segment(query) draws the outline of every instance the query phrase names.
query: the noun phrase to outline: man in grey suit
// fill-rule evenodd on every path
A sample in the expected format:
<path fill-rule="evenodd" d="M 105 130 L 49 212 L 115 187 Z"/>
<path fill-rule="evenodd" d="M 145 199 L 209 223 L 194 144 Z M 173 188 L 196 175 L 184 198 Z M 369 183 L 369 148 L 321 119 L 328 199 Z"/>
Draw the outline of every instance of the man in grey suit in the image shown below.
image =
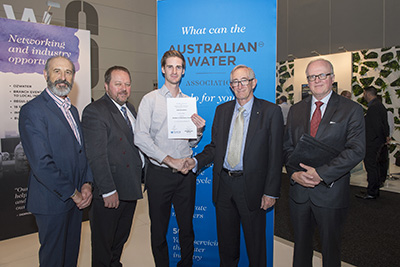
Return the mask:
<path fill-rule="evenodd" d="M 340 153 L 331 160 L 327 160 L 322 166 L 308 166 L 300 163 L 300 167 L 304 170 L 300 171 L 286 165 L 288 175 L 290 179 L 290 210 L 295 239 L 293 266 L 305 267 L 312 266 L 313 246 L 313 234 L 316 226 L 318 227 L 322 243 L 323 266 L 340 266 L 340 234 L 346 215 L 349 199 L 349 190 L 350 170 L 363 159 L 365 152 L 365 129 L 362 109 L 360 105 L 333 92 L 332 87 L 335 77 L 333 67 L 329 61 L 322 59 L 318 59 L 309 63 L 306 70 L 307 80 L 313 95 L 290 107 L 285 133 L 284 150 L 286 162 L 291 155 L 303 134 L 309 134 L 319 141 L 328 146 L 336 148 Z"/>
<path fill-rule="evenodd" d="M 129 236 L 137 200 L 142 198 L 141 180 L 144 161 L 138 149 L 134 144 L 133 130 L 135 125 L 136 112 L 134 107 L 128 101 L 131 91 L 131 77 L 129 72 L 125 67 L 115 66 L 108 69 L 105 74 L 105 95 L 85 108 L 82 121 L 84 137 L 86 142 L 87 154 L 94 178 L 94 197 L 90 212 L 90 220 L 92 240 L 92 266 L 121 266 L 120 259 L 124 245 Z"/>

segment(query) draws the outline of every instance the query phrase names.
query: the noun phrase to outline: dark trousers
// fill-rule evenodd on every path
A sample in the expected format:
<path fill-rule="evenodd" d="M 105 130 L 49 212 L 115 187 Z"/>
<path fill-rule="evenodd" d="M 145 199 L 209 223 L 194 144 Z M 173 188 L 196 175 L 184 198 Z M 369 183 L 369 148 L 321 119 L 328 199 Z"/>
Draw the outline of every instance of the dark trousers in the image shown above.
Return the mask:
<path fill-rule="evenodd" d="M 151 243 L 154 260 L 157 267 L 169 266 L 168 244 L 166 238 L 171 211 L 171 204 L 173 204 L 179 229 L 179 242 L 181 249 L 181 259 L 178 263 L 178 266 L 192 266 L 192 261 L 194 250 L 194 243 L 193 218 L 195 201 L 196 179 L 195 175 L 191 171 L 186 175 L 179 173 L 172 172 L 169 168 L 158 167 L 153 164 L 149 164 L 146 177 L 146 183 L 149 206 L 149 211 L 151 222 Z"/>
<path fill-rule="evenodd" d="M 247 253 L 249 260 L 249 266 L 257 267 L 266 266 L 266 239 L 265 235 L 266 221 L 266 213 L 263 209 L 249 210 L 245 195 L 245 183 L 244 176 L 231 177 L 225 172 L 221 172 L 221 179 L 218 192 L 218 196 L 216 206 L 217 230 L 220 261 L 220 266 L 237 266 L 239 261 L 240 251 L 240 223 L 242 225 L 246 246 Z M 261 197 L 260 204 L 261 206 Z"/>
<path fill-rule="evenodd" d="M 293 267 L 312 267 L 313 247 L 313 237 L 316 227 L 318 227 L 322 247 L 323 267 L 340 267 L 341 265 L 340 255 L 341 235 L 342 228 L 347 214 L 347 208 L 335 209 L 320 207 L 313 204 L 310 200 L 305 203 L 297 203 L 290 199 L 290 209 L 291 219 L 294 231 L 294 248 Z"/>
<path fill-rule="evenodd" d="M 82 217 L 82 213 L 76 206 L 66 213 L 46 215 L 38 214 L 34 214 L 39 231 L 40 250 L 39 251 L 39 261 L 41 267 L 76 267 L 78 258 L 80 243 Z"/>
<path fill-rule="evenodd" d="M 378 196 L 379 194 L 379 190 L 381 182 L 381 174 L 378 162 L 378 160 L 380 152 L 380 147 L 375 145 L 376 146 L 368 146 L 367 144 L 366 150 L 366 154 L 364 159 L 364 163 L 367 173 L 367 178 L 368 184 L 367 189 L 367 193 L 372 196 Z"/>
<path fill-rule="evenodd" d="M 104 207 L 104 199 L 94 198 L 89 212 L 91 231 L 92 253 L 92 267 L 118 267 L 122 266 L 120 260 L 124 245 L 129 237 L 137 201 L 120 201 L 118 209 Z"/>
<path fill-rule="evenodd" d="M 380 149 L 378 157 L 378 164 L 379 170 L 380 184 L 382 185 L 386 180 L 388 172 L 389 166 L 388 148 L 387 145 L 384 144 Z"/>

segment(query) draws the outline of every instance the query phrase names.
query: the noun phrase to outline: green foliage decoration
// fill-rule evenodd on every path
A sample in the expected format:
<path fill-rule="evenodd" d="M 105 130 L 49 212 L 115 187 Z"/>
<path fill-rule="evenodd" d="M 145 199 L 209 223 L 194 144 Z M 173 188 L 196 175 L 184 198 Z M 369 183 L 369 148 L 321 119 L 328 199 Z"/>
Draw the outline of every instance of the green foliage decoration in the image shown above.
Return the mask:
<path fill-rule="evenodd" d="M 352 53 L 353 62 L 357 63 L 360 62 L 361 59 L 359 53 L 357 52 L 353 52 L 355 53 Z"/>
<path fill-rule="evenodd" d="M 398 62 L 395 60 L 392 61 L 384 65 L 385 68 L 388 68 L 393 70 L 396 71 L 400 70 L 400 66 Z"/>
<path fill-rule="evenodd" d="M 284 90 L 287 92 L 290 92 L 294 90 L 293 84 L 292 84 Z"/>
<path fill-rule="evenodd" d="M 287 71 L 287 66 L 283 65 L 284 66 L 281 66 L 278 72 L 279 72 L 280 75 L 281 73 Z"/>
<path fill-rule="evenodd" d="M 378 54 L 375 52 L 371 52 L 368 54 L 366 54 L 364 58 L 367 59 L 373 59 L 378 58 Z"/>
<path fill-rule="evenodd" d="M 390 70 L 381 70 L 380 72 L 380 76 L 382 76 L 382 77 L 386 78 L 393 72 Z"/>
<path fill-rule="evenodd" d="M 358 84 L 354 84 L 352 87 L 353 94 L 356 96 L 358 96 L 362 94 L 363 92 L 363 91 L 362 87 Z"/>
<path fill-rule="evenodd" d="M 361 71 L 358 73 L 363 76 L 364 75 L 367 73 L 369 69 L 363 66 L 361 67 Z"/>
<path fill-rule="evenodd" d="M 388 93 L 387 90 L 383 96 L 384 100 L 385 98 L 385 103 L 388 104 L 392 104 L 392 100 L 391 100 L 389 92 Z"/>
<path fill-rule="evenodd" d="M 287 79 L 291 77 L 292 76 L 288 73 L 290 72 L 286 72 L 282 74 L 281 77 L 282 78 Z"/>
<path fill-rule="evenodd" d="M 375 85 L 379 86 L 381 90 L 385 90 L 387 88 L 387 84 L 383 79 L 379 78 L 375 81 Z"/>
<path fill-rule="evenodd" d="M 394 56 L 392 52 L 388 52 L 390 53 L 386 53 L 381 56 L 381 61 L 382 63 L 388 61 L 392 60 Z"/>
<path fill-rule="evenodd" d="M 374 79 L 374 77 L 369 77 L 365 78 L 361 78 L 360 81 L 363 86 L 366 87 L 371 85 Z"/>
<path fill-rule="evenodd" d="M 374 61 L 366 61 L 368 62 L 364 62 L 363 64 L 371 68 L 372 68 L 376 69 L 378 66 L 378 62 Z"/>
<path fill-rule="evenodd" d="M 400 87 L 400 78 L 397 79 L 390 84 L 390 86 L 395 87 Z"/>

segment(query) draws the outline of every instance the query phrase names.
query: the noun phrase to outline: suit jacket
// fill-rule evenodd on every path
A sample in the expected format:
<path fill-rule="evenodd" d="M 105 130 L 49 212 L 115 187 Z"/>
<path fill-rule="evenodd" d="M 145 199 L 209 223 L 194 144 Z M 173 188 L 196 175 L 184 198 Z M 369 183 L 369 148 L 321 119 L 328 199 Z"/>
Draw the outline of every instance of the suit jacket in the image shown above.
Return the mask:
<path fill-rule="evenodd" d="M 93 181 L 92 173 L 87 162 L 79 117 L 77 109 L 72 105 L 70 110 L 78 127 L 81 138 L 82 145 L 79 144 L 68 122 L 60 109 L 45 90 L 40 95 L 23 106 L 20 111 L 19 118 L 19 130 L 23 147 L 31 167 L 28 185 L 28 189 L 27 210 L 33 213 L 42 214 L 57 214 L 65 212 L 76 206 L 70 197 L 77 188 L 79 191 L 84 183 Z"/>
<path fill-rule="evenodd" d="M 89 163 L 93 172 L 94 178 L 94 197 L 101 198 L 103 194 L 117 190 L 120 200 L 130 201 L 142 198 L 141 182 L 142 170 L 142 163 L 138 149 L 134 144 L 133 133 L 129 128 L 123 116 L 107 94 L 105 94 L 102 98 L 88 105 L 83 111 L 82 124 Z M 136 119 L 136 111 L 132 104 L 126 102 L 127 107 Z"/>
<path fill-rule="evenodd" d="M 386 109 L 382 103 L 375 97 L 368 105 L 368 109 L 365 117 L 366 137 L 366 147 L 372 147 L 379 148 L 382 144 L 386 143 L 386 139 L 389 135 L 389 128 Z"/>
<path fill-rule="evenodd" d="M 315 138 L 320 141 L 341 151 L 339 155 L 325 164 L 315 169 L 323 181 L 314 188 L 307 188 L 296 183 L 291 179 L 290 196 L 296 203 L 304 203 L 310 199 L 316 205 L 321 207 L 340 208 L 348 207 L 350 170 L 354 167 L 364 158 L 365 152 L 365 130 L 362 107 L 358 104 L 337 94 L 333 91 L 321 121 Z M 310 117 L 312 98 L 311 96 L 292 106 L 289 112 L 285 133 L 284 148 L 284 153 L 285 163 L 294 149 L 301 136 L 305 133 L 310 133 Z M 295 171 L 287 166 L 287 172 L 290 178 Z"/>
<path fill-rule="evenodd" d="M 261 204 L 261 199 L 264 194 L 275 197 L 279 197 L 280 193 L 282 162 L 283 122 L 282 113 L 280 107 L 265 100 L 254 98 L 254 101 L 250 117 L 243 156 L 243 169 L 246 186 L 246 198 L 249 209 L 252 210 L 259 209 Z M 213 202 L 217 203 L 220 179 L 227 148 L 228 137 L 236 100 L 234 100 L 217 106 L 212 128 L 212 142 L 204 148 L 203 153 L 196 155 L 199 169 L 214 161 L 213 174 Z"/>

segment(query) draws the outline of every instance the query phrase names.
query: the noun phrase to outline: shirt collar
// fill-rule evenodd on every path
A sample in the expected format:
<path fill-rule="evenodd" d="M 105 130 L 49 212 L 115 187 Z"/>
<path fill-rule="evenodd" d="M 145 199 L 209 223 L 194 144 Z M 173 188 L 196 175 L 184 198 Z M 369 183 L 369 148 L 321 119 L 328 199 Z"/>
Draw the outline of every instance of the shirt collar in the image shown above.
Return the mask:
<path fill-rule="evenodd" d="M 165 97 L 172 97 L 172 94 L 171 93 L 165 84 L 159 89 L 160 94 Z M 179 87 L 179 91 L 177 97 L 181 97 L 183 96 L 182 93 L 181 89 Z"/>
<path fill-rule="evenodd" d="M 247 113 L 251 111 L 254 101 L 254 95 L 247 103 L 242 106 L 245 110 L 244 113 Z M 238 102 L 237 100 L 235 106 L 235 111 L 239 109 L 239 107 L 241 107 L 239 103 Z"/>
<path fill-rule="evenodd" d="M 120 111 L 121 107 L 123 107 L 127 108 L 127 106 L 125 102 L 123 105 L 121 105 L 119 104 L 111 98 L 108 94 L 107 92 L 107 95 L 116 106 Z"/>
<path fill-rule="evenodd" d="M 46 88 L 46 91 L 48 94 L 55 102 L 59 107 L 63 107 L 61 106 L 65 105 L 69 108 L 71 106 L 71 102 L 69 97 L 67 96 L 66 98 L 62 98 L 54 94 L 50 89 Z"/>
<path fill-rule="evenodd" d="M 313 95 L 312 98 L 312 106 L 316 103 L 314 102 L 320 101 L 324 103 L 326 107 L 327 103 L 328 103 L 333 91 L 331 90 L 329 94 L 322 99 L 321 100 L 317 100 Z"/>

